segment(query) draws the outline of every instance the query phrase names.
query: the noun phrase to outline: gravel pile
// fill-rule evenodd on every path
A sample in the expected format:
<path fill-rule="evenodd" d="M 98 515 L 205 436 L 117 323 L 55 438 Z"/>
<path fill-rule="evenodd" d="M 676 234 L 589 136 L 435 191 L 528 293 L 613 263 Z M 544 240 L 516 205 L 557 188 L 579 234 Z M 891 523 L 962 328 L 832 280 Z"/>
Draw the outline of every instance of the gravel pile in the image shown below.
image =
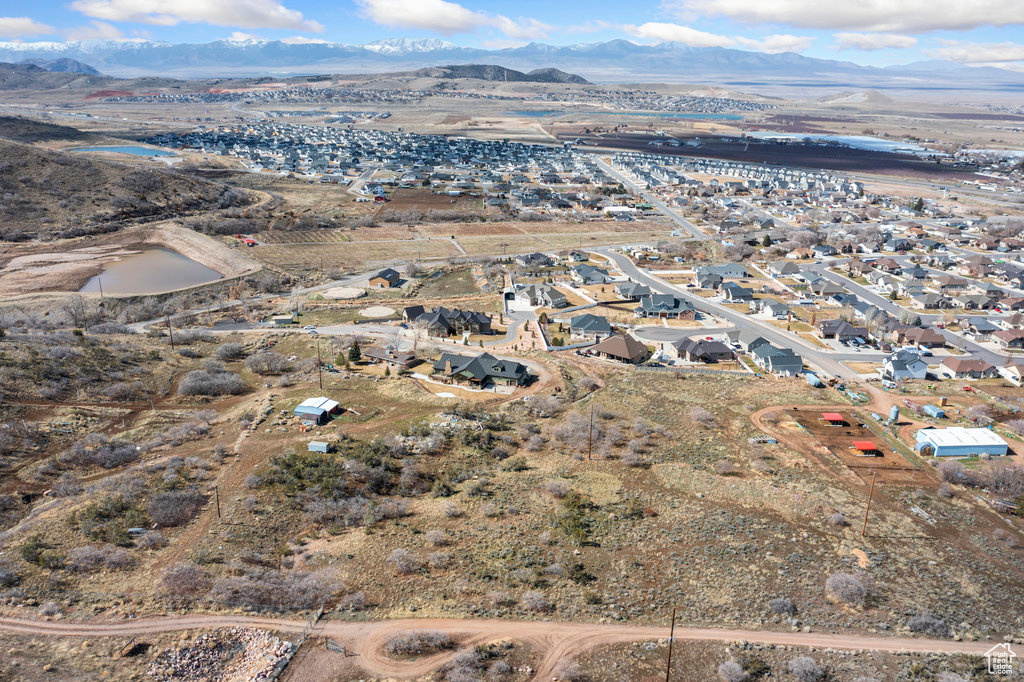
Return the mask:
<path fill-rule="evenodd" d="M 269 679 L 279 663 L 292 655 L 294 648 L 291 643 L 262 630 L 236 627 L 203 634 L 187 645 L 161 652 L 149 666 L 147 672 L 152 679 L 162 681 L 180 680 L 198 682 L 219 680 L 228 681 L 256 681 Z"/>

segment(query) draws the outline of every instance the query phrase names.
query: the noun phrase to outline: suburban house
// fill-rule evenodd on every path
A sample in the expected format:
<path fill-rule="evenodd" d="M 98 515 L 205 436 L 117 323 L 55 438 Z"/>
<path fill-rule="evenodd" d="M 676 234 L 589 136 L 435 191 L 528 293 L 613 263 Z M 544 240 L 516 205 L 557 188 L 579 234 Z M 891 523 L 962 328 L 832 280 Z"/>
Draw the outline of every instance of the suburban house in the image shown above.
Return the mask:
<path fill-rule="evenodd" d="M 444 337 L 465 333 L 478 334 L 492 334 L 492 318 L 485 313 L 440 307 L 428 312 L 421 306 L 411 306 L 404 309 L 403 318 L 406 323 L 423 325 L 429 335 Z"/>
<path fill-rule="evenodd" d="M 1024 348 L 1024 330 L 1018 329 L 1011 329 L 1009 330 L 1001 330 L 993 332 L 991 336 L 998 343 L 1000 347 L 1006 348 L 1017 349 Z"/>
<path fill-rule="evenodd" d="M 801 357 L 788 348 L 780 348 L 766 342 L 754 346 L 748 351 L 755 364 L 765 370 L 781 376 L 795 376 L 801 373 L 803 368 L 803 362 Z"/>
<path fill-rule="evenodd" d="M 516 265 L 526 268 L 542 268 L 552 265 L 551 258 L 542 253 L 536 252 L 532 253 L 516 256 L 515 261 Z"/>
<path fill-rule="evenodd" d="M 363 358 L 367 360 L 372 364 L 377 364 L 382 363 L 393 369 L 407 369 L 416 363 L 418 359 L 415 353 L 407 351 L 397 351 L 393 345 L 375 345 L 362 349 L 361 354 Z"/>
<path fill-rule="evenodd" d="M 763 314 L 774 319 L 787 319 L 789 315 L 790 310 L 788 305 L 774 299 L 764 298 L 766 299 L 758 299 L 751 301 L 750 305 L 752 310 Z"/>
<path fill-rule="evenodd" d="M 993 377 L 997 375 L 996 367 L 981 358 L 970 358 L 951 356 L 943 359 L 939 367 L 939 374 L 944 377 L 954 379 L 977 379 Z"/>
<path fill-rule="evenodd" d="M 945 338 L 941 333 L 930 327 L 908 327 L 898 331 L 897 338 L 898 342 L 905 345 L 915 345 L 921 348 L 941 348 L 945 346 L 946 342 Z"/>
<path fill-rule="evenodd" d="M 867 340 L 869 336 L 867 329 L 863 327 L 856 327 L 843 319 L 827 319 L 818 323 L 818 332 L 820 337 L 824 339 L 834 338 L 841 341 L 849 341 L 855 339 Z"/>
<path fill-rule="evenodd" d="M 925 379 L 927 375 L 927 364 L 918 353 L 907 350 L 900 350 L 883 359 L 882 377 L 885 379 L 894 380 Z"/>
<path fill-rule="evenodd" d="M 634 315 L 639 318 L 646 318 L 650 317 L 661 318 L 684 319 L 693 320 L 696 316 L 696 312 L 690 303 L 685 299 L 667 294 L 648 294 L 640 299 L 640 306 L 634 309 Z"/>
<path fill-rule="evenodd" d="M 730 282 L 722 285 L 722 289 L 725 299 L 730 302 L 749 302 L 753 300 L 754 296 L 753 290 L 734 283 Z"/>
<path fill-rule="evenodd" d="M 651 295 L 651 291 L 648 286 L 632 282 L 627 282 L 616 286 L 615 290 L 618 297 L 625 300 L 638 301 L 643 297 Z"/>
<path fill-rule="evenodd" d="M 531 377 L 526 366 L 515 361 L 499 359 L 487 353 L 479 355 L 461 355 L 444 352 L 441 357 L 433 366 L 433 375 L 440 378 L 447 383 L 461 383 L 483 388 L 491 384 L 519 386 L 525 385 Z"/>
<path fill-rule="evenodd" d="M 588 353 L 597 355 L 608 359 L 631 364 L 638 364 L 644 361 L 648 355 L 648 350 L 645 345 L 631 336 L 619 333 L 612 335 L 588 349 Z"/>
<path fill-rule="evenodd" d="M 612 278 L 606 270 L 585 264 L 572 267 L 571 275 L 572 279 L 577 282 L 583 284 L 599 284 L 609 282 Z"/>
<path fill-rule="evenodd" d="M 370 287 L 377 288 L 391 288 L 397 286 L 401 281 L 401 274 L 392 268 L 382 270 L 370 277 L 369 282 Z"/>
<path fill-rule="evenodd" d="M 768 273 L 775 277 L 791 277 L 799 272 L 799 267 L 791 261 L 787 260 L 778 260 L 769 264 L 767 267 Z"/>
<path fill-rule="evenodd" d="M 571 318 L 570 323 L 570 332 L 572 336 L 596 340 L 598 341 L 611 335 L 612 331 L 611 325 L 605 317 L 588 313 L 584 313 Z"/>
<path fill-rule="evenodd" d="M 923 454 L 930 454 L 937 457 L 975 457 L 983 455 L 1007 455 L 1008 443 L 990 429 L 980 428 L 949 427 L 944 429 L 926 428 L 917 431 L 915 448 Z"/>
<path fill-rule="evenodd" d="M 325 397 L 317 397 L 307 399 L 294 408 L 293 414 L 298 417 L 304 422 L 309 422 L 317 425 L 321 425 L 329 421 L 332 415 L 339 413 L 341 410 L 338 402 Z"/>
<path fill-rule="evenodd" d="M 685 338 L 669 344 L 670 355 L 691 362 L 712 363 L 722 361 L 728 361 L 734 359 L 734 351 L 722 342 L 713 340 Z"/>
<path fill-rule="evenodd" d="M 528 285 L 521 288 L 516 291 L 515 296 L 516 301 L 532 307 L 562 308 L 567 306 L 568 302 L 565 294 L 548 285 L 541 284 L 539 285 Z"/>
<path fill-rule="evenodd" d="M 1012 384 L 1016 386 L 1020 386 L 1024 385 L 1024 362 L 1010 362 L 998 369 L 999 375 Z"/>
<path fill-rule="evenodd" d="M 713 273 L 697 273 L 695 277 L 695 283 L 698 288 L 705 289 L 717 289 L 721 287 L 723 283 L 723 279 L 720 275 Z"/>

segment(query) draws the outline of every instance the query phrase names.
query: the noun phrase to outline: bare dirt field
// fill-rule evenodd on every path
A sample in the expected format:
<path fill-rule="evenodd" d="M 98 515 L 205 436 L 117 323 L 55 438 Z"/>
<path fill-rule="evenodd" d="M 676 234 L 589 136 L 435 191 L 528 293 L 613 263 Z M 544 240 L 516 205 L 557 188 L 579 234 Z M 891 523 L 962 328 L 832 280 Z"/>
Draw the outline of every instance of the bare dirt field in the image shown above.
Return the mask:
<path fill-rule="evenodd" d="M 875 432 L 862 426 L 861 418 L 851 411 L 835 411 L 843 417 L 843 422 L 836 424 L 825 421 L 822 417 L 821 410 L 813 411 L 797 408 L 788 412 L 796 422 L 807 431 L 829 452 L 866 481 L 870 481 L 873 473 L 878 475 L 878 482 L 921 485 L 935 484 L 935 480 L 926 473 L 920 471 L 903 456 L 894 450 Z M 869 441 L 877 447 L 876 455 L 864 456 L 852 446 L 855 441 Z"/>

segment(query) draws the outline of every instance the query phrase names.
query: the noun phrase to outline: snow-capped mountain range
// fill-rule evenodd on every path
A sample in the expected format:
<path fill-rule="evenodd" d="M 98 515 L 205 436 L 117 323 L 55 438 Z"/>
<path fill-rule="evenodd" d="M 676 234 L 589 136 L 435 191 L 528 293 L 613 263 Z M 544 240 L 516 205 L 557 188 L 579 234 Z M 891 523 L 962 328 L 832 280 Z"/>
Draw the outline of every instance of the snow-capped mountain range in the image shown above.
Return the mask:
<path fill-rule="evenodd" d="M 674 43 L 640 45 L 624 40 L 566 46 L 533 43 L 519 47 L 493 50 L 461 47 L 440 39 L 415 40 L 396 38 L 355 45 L 309 40 L 269 40 L 241 37 L 202 44 L 178 44 L 141 40 L 98 40 L 58 42 L 0 42 L 0 62 L 70 58 L 87 63 L 105 74 L 121 77 L 162 76 L 183 78 L 192 77 L 272 76 L 409 71 L 432 66 L 460 64 L 494 64 L 525 71 L 540 68 L 554 68 L 578 74 L 594 82 L 685 82 L 747 87 L 763 84 L 789 84 L 800 87 L 839 87 L 912 89 L 955 88 L 1024 91 L 1024 74 L 990 67 L 971 67 L 951 62 L 935 61 L 883 68 L 862 66 L 851 62 L 817 59 L 794 53 L 770 54 L 726 48 L 696 48 Z"/>

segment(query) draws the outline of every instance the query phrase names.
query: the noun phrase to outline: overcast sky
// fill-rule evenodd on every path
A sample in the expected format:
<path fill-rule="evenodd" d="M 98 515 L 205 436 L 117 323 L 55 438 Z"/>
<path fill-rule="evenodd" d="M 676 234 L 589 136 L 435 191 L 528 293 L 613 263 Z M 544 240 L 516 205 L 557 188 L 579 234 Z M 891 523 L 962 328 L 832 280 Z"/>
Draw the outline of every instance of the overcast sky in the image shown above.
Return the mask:
<path fill-rule="evenodd" d="M 305 0 L 0 0 L 0 40 L 53 41 L 84 39 L 156 39 L 175 43 L 254 38 L 299 42 L 320 41 L 360 44 L 384 38 L 442 38 L 461 46 L 497 48 L 522 45 L 534 41 L 563 45 L 620 38 L 642 43 L 673 41 L 694 46 L 718 46 L 766 52 L 798 52 L 809 56 L 884 65 L 938 58 L 1024 70 L 1024 0 L 671 0 L 631 3 L 620 0 L 460 0 L 339 0 L 335 3 Z"/>

